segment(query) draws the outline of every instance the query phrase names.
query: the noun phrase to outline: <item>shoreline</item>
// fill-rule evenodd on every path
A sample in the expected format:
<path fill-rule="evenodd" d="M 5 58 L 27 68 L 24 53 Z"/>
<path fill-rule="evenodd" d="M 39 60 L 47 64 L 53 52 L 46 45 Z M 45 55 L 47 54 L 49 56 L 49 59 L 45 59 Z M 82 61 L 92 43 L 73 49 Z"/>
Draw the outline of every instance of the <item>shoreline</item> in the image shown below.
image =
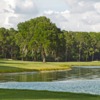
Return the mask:
<path fill-rule="evenodd" d="M 100 61 L 95 62 L 97 61 L 91 62 L 46 62 L 48 63 L 38 62 L 24 61 L 7 60 L 0 60 L 0 73 L 11 73 L 26 72 L 35 72 L 33 71 L 39 72 L 54 71 L 61 71 L 72 70 L 70 69 L 74 66 L 80 67 L 78 66 L 85 66 L 83 67 L 88 66 L 100 66 Z"/>

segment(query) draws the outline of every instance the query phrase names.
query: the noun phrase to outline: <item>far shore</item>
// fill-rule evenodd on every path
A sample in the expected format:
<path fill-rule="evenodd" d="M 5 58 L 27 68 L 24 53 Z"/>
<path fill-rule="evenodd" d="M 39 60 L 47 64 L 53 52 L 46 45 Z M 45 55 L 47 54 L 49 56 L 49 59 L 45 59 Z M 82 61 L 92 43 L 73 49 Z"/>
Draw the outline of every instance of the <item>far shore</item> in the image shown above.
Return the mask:
<path fill-rule="evenodd" d="M 68 70 L 71 70 L 72 66 L 100 66 L 100 61 L 86 62 L 45 62 L 47 63 L 39 62 L 25 61 L 11 60 L 0 60 L 0 73 L 7 73 L 22 72 L 28 72 L 39 71 L 43 72 L 44 71 L 62 71 L 66 70 L 64 71 Z"/>

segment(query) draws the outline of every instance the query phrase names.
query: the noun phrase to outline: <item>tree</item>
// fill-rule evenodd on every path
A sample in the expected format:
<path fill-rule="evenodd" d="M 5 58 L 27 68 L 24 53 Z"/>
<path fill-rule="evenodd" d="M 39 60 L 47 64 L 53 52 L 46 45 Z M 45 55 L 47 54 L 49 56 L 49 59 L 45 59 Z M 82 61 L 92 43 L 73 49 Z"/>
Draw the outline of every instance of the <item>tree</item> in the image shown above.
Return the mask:
<path fill-rule="evenodd" d="M 18 30 L 16 30 L 12 28 L 8 29 L 4 28 L 0 28 L 0 58 L 20 59 L 24 60 L 39 61 L 44 61 L 42 62 L 51 61 L 81 61 L 100 60 L 100 32 L 96 33 L 97 32 L 81 32 L 63 31 L 56 26 L 55 24 L 50 21 L 50 19 L 44 16 L 42 16 L 23 22 L 19 23 L 18 26 Z"/>
<path fill-rule="evenodd" d="M 99 49 L 97 47 L 99 46 L 97 46 L 99 41 L 100 41 L 99 39 L 98 41 L 96 35 L 96 34 L 92 32 L 90 34 L 91 41 L 90 44 L 91 46 L 89 50 L 90 57 L 91 55 L 92 57 L 92 62 L 94 60 L 95 54 L 95 53 L 99 52 Z"/>
<path fill-rule="evenodd" d="M 44 63 L 46 61 L 46 57 L 50 54 L 51 51 L 54 52 L 55 57 L 56 57 L 60 54 L 57 53 L 59 52 L 58 45 L 60 46 L 61 42 L 59 41 L 61 37 L 61 33 L 59 32 L 61 32 L 56 26 L 56 25 L 51 22 L 50 19 L 47 18 L 43 16 L 44 17 L 39 17 L 33 20 L 36 22 L 34 29 L 34 37 L 33 41 L 34 40 L 36 45 L 37 45 L 39 51 L 40 49 L 41 56 L 43 60 Z"/>
<path fill-rule="evenodd" d="M 73 32 L 69 31 L 70 32 L 66 31 L 62 31 L 64 32 L 66 43 L 65 41 L 66 45 L 66 49 L 65 56 L 65 61 L 69 61 L 73 59 L 75 59 L 76 55 L 72 53 L 75 52 L 74 48 L 75 44 L 74 46 L 75 42 L 75 35 L 77 35 Z"/>
<path fill-rule="evenodd" d="M 16 43 L 16 38 L 15 38 L 17 34 L 17 32 L 14 28 L 10 28 L 8 32 L 9 32 L 9 40 L 8 44 L 9 50 L 9 54 L 11 59 L 17 59 L 17 56 L 19 51 L 18 47 Z"/>
<path fill-rule="evenodd" d="M 22 60 L 25 60 L 23 59 L 27 60 L 28 48 L 28 44 L 30 40 L 29 27 L 29 23 L 27 20 L 26 22 L 20 23 L 18 25 L 18 34 L 16 36 L 16 40 L 18 47 L 19 45 L 20 51 L 20 52 Z"/>
<path fill-rule="evenodd" d="M 9 37 L 8 39 L 9 35 L 8 30 L 4 28 L 0 28 L 0 45 L 1 51 L 0 51 L 2 55 L 1 56 L 5 58 L 7 58 L 8 49 L 8 45 Z"/>
<path fill-rule="evenodd" d="M 19 33 L 17 36 L 18 40 L 18 42 L 21 52 L 24 58 L 25 57 L 26 57 L 29 51 L 31 51 L 31 54 L 35 54 L 34 55 L 38 53 L 36 52 L 40 52 L 43 62 L 47 61 L 46 60 L 46 58 L 50 53 L 51 51 L 49 50 L 55 51 L 55 55 L 58 56 L 57 54 L 60 49 L 58 49 L 58 44 L 60 47 L 61 40 L 60 42 L 61 34 L 62 34 L 60 30 L 56 27 L 56 25 L 51 22 L 50 19 L 47 18 L 43 16 L 41 17 L 37 17 L 39 18 L 32 19 L 28 21 L 23 23 L 19 23 L 18 25 L 18 29 Z"/>

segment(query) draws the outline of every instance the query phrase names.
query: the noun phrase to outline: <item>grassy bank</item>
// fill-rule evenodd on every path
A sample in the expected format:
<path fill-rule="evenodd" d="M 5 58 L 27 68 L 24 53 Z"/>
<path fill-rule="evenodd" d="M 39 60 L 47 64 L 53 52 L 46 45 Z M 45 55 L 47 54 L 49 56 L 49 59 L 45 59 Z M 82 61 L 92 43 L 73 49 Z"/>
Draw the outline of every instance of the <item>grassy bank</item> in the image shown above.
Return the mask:
<path fill-rule="evenodd" d="M 24 61 L 20 61 L 6 60 L 0 60 L 0 73 L 13 72 L 18 72 L 33 71 L 43 71 L 58 70 L 66 70 L 71 69 L 71 66 L 100 66 L 100 62 L 47 62 L 49 63 L 35 62 Z"/>
<path fill-rule="evenodd" d="M 43 91 L 39 91 L 25 90 L 12 90 L 0 89 L 0 100 L 81 100 L 79 99 L 84 100 L 100 100 L 100 96 L 93 95 L 83 94 L 70 93 L 62 92 L 55 92 Z"/>
<path fill-rule="evenodd" d="M 67 65 L 67 67 L 65 64 L 61 63 L 62 64 L 58 63 L 47 63 L 37 62 L 25 61 L 21 61 L 7 60 L 0 60 L 0 73 L 13 72 L 18 72 L 33 71 L 43 71 L 58 70 L 67 70 L 71 68 Z"/>

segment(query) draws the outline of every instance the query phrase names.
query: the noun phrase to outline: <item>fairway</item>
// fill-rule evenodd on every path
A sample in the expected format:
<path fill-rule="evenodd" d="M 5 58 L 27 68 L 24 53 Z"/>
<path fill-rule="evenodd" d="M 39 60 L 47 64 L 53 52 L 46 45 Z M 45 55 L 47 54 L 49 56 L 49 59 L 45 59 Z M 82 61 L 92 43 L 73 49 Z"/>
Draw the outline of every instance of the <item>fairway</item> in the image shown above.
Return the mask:
<path fill-rule="evenodd" d="M 26 72 L 37 71 L 43 71 L 58 70 L 67 70 L 71 68 L 69 66 L 64 64 L 65 63 L 47 63 L 39 62 L 25 61 L 18 61 L 10 60 L 12 61 L 8 60 L 0 60 L 0 73 L 13 72 L 24 72 L 28 71 Z"/>
<path fill-rule="evenodd" d="M 70 70 L 71 68 L 71 66 L 100 66 L 100 62 L 99 61 L 93 62 L 45 62 L 47 63 L 39 62 L 25 61 L 20 61 L 16 60 L 18 61 L 10 60 L 0 60 L 0 73 L 5 73 L 9 72 L 7 73 L 16 72 L 24 72 L 39 71 L 44 71 L 59 70 Z"/>
<path fill-rule="evenodd" d="M 60 92 L 56 92 L 42 91 L 33 91 L 29 90 L 31 91 L 25 90 L 10 90 L 0 89 L 0 100 L 80 100 L 81 97 L 81 100 L 100 100 L 100 96 L 91 95 L 85 94 L 78 94 L 72 93 Z"/>

